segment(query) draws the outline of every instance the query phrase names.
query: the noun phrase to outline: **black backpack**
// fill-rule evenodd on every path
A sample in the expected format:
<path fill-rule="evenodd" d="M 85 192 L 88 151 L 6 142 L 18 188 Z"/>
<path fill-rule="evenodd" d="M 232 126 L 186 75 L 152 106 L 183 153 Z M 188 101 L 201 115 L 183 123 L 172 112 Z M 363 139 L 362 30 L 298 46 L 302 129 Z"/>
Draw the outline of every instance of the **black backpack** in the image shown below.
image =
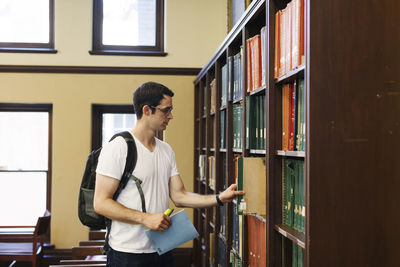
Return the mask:
<path fill-rule="evenodd" d="M 99 156 L 102 148 L 92 151 L 88 157 L 79 192 L 78 207 L 78 215 L 81 223 L 93 229 L 102 229 L 107 228 L 107 234 L 105 238 L 105 243 L 104 250 L 106 253 L 109 247 L 108 242 L 108 238 L 111 227 L 111 220 L 103 216 L 96 213 L 93 206 L 96 176 L 96 170 Z M 130 179 L 134 180 L 140 194 L 142 203 L 142 211 L 146 212 L 144 195 L 141 186 L 142 181 L 131 174 L 133 173 L 137 160 L 137 151 L 135 142 L 131 134 L 127 131 L 114 134 L 110 141 L 119 136 L 123 137 L 127 143 L 128 149 L 125 167 L 118 187 L 113 196 L 113 200 L 115 201 Z"/>
<path fill-rule="evenodd" d="M 93 229 L 102 229 L 106 228 L 106 218 L 103 216 L 96 213 L 93 206 L 95 184 L 96 180 L 96 170 L 99 156 L 102 148 L 91 151 L 88 157 L 80 188 L 78 203 L 78 213 L 81 223 Z M 136 164 L 137 157 L 135 141 L 130 133 L 126 131 L 114 135 L 110 140 L 111 141 L 121 135 L 125 140 L 128 146 L 128 151 L 126 161 L 125 168 L 118 187 L 113 197 L 115 201 L 120 193 L 125 187 Z"/>

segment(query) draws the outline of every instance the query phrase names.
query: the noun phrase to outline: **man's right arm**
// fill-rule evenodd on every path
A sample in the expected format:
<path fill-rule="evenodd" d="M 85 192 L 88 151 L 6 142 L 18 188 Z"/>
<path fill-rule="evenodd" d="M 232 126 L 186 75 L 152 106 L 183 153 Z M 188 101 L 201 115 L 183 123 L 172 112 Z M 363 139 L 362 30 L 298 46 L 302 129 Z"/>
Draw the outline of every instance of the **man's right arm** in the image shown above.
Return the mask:
<path fill-rule="evenodd" d="M 105 175 L 97 174 L 96 177 L 96 181 L 94 199 L 94 206 L 95 212 L 104 216 L 110 219 L 133 224 L 142 224 L 150 229 L 162 231 L 168 229 L 171 223 L 171 219 L 162 213 L 158 213 L 150 214 L 131 209 L 128 208 L 114 200 L 112 198 L 119 185 L 119 180 Z"/>

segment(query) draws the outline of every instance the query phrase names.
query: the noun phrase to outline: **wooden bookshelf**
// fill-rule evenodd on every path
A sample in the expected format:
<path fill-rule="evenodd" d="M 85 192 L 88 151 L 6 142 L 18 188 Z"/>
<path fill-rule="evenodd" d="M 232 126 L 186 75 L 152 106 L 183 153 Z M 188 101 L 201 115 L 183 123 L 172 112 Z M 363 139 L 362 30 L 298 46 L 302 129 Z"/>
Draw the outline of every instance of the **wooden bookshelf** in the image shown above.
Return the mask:
<path fill-rule="evenodd" d="M 295 260 L 307 267 L 332 266 L 396 266 L 398 261 L 396 254 L 400 235 L 398 206 L 400 195 L 397 191 L 400 185 L 400 157 L 397 151 L 400 147 L 400 95 L 399 91 L 400 63 L 400 44 L 398 16 L 399 4 L 397 0 L 384 0 L 376 2 L 333 0 L 310 4 L 311 0 L 304 0 L 304 61 L 275 76 L 275 35 L 276 31 L 275 16 L 288 8 L 290 0 L 254 0 L 194 80 L 195 133 L 194 156 L 195 154 L 194 177 L 199 177 L 199 156 L 215 156 L 216 174 L 216 187 L 210 187 L 208 166 L 205 180 L 194 178 L 194 191 L 203 194 L 216 194 L 235 182 L 235 156 L 265 158 L 266 165 L 265 182 L 266 215 L 242 214 L 240 250 L 234 247 L 234 203 L 226 204 L 224 208 L 195 209 L 193 221 L 201 236 L 194 241 L 193 266 L 210 266 L 211 261 L 216 266 L 232 266 L 230 259 L 232 255 L 244 266 L 290 267 Z M 263 53 L 265 84 L 247 91 L 248 82 L 256 77 L 252 71 L 248 73 L 247 42 L 259 33 L 265 25 L 266 31 L 262 40 L 266 43 Z M 265 225 L 265 234 L 256 239 L 265 243 L 265 265 L 255 265 L 249 254 L 253 240 L 249 234 L 247 220 L 250 215 Z M 257 140 L 257 147 L 249 147 L 252 117 L 246 114 L 249 101 L 256 97 L 263 115 L 255 121 L 266 129 L 259 132 L 265 140 Z M 300 123 L 291 125 L 290 134 L 296 129 L 293 139 L 285 139 L 283 134 L 287 126 L 285 94 L 288 85 L 297 98 L 293 109 L 295 121 Z M 239 94 L 232 93 L 231 98 L 221 105 L 222 89 L 228 94 L 230 79 L 237 68 L 242 69 L 235 84 L 243 89 Z M 286 189 L 294 183 L 297 189 L 293 205 L 300 207 L 293 215 L 287 206 L 292 200 Z M 211 101 L 210 84 L 215 79 L 216 88 L 215 100 Z M 214 258 L 210 260 L 209 248 L 212 241 Z M 211 103 L 215 103 L 215 112 L 210 113 Z M 237 54 L 241 54 L 241 61 L 235 61 Z M 227 73 L 221 72 L 226 64 Z M 286 147 L 287 140 L 293 145 Z M 298 247 L 297 254 L 291 252 Z M 299 129 L 304 129 L 303 137 Z M 223 124 L 225 135 L 221 130 Z"/>

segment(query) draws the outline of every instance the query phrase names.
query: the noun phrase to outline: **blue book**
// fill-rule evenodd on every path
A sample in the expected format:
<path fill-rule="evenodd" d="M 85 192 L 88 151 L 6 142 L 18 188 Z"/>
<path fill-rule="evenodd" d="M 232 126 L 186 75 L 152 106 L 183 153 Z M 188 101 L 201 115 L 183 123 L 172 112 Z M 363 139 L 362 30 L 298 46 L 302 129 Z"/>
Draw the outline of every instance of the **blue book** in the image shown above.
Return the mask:
<path fill-rule="evenodd" d="M 199 236 L 199 235 L 189 218 L 185 210 L 183 209 L 171 216 L 172 223 L 170 227 L 165 231 L 160 231 L 148 230 L 145 232 L 147 236 L 150 240 L 154 248 L 160 256 L 161 255 Z"/>

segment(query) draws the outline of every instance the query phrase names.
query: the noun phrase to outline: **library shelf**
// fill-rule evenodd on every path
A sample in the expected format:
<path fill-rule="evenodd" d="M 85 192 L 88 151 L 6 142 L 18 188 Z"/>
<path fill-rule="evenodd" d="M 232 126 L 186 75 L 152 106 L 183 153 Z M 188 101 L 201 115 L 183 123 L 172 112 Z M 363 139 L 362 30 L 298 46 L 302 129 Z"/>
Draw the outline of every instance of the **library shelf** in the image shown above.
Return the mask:
<path fill-rule="evenodd" d="M 241 102 L 244 100 L 241 98 L 237 98 L 239 99 L 235 99 L 231 102 L 234 104 L 236 104 Z"/>
<path fill-rule="evenodd" d="M 305 65 L 302 65 L 290 71 L 276 79 L 276 84 L 290 82 L 288 81 L 293 81 L 296 77 L 301 76 L 305 77 L 304 76 Z"/>
<path fill-rule="evenodd" d="M 283 224 L 278 224 L 280 225 L 275 225 L 275 230 L 281 234 L 283 236 L 291 240 L 295 243 L 299 245 L 300 247 L 305 248 L 305 234 L 294 229 L 288 226 Z"/>
<path fill-rule="evenodd" d="M 250 149 L 249 152 L 251 154 L 255 154 L 264 155 L 266 154 L 266 150 L 254 149 Z"/>
<path fill-rule="evenodd" d="M 387 203 L 400 203 L 400 195 L 397 191 L 400 186 L 400 157 L 396 151 L 400 149 L 400 135 L 398 115 L 400 111 L 400 95 L 398 91 L 400 72 L 400 35 L 392 34 L 400 31 L 398 20 L 398 0 L 365 1 L 332 0 L 315 3 L 310 0 L 253 0 L 246 10 L 196 77 L 194 83 L 195 128 L 194 133 L 194 177 L 200 177 L 199 160 L 215 156 L 215 162 L 207 163 L 205 169 L 206 181 L 194 180 L 194 192 L 202 194 L 214 194 L 207 185 L 210 177 L 216 175 L 215 192 L 220 192 L 237 180 L 237 157 L 264 158 L 266 163 L 265 180 L 265 221 L 265 238 L 257 238 L 265 247 L 266 263 L 258 266 L 290 267 L 296 256 L 307 267 L 332 266 L 396 266 L 398 259 L 397 255 L 400 213 L 393 212 L 394 206 Z M 217 262 L 223 266 L 230 266 L 229 257 L 232 250 L 234 221 L 237 211 L 233 209 L 235 202 L 216 209 L 215 218 L 209 209 L 194 209 L 194 224 L 202 237 L 194 240 L 193 267 L 204 267 Z M 304 36 L 298 44 L 304 47 L 304 57 L 295 60 L 283 70 L 280 65 L 280 53 L 293 45 L 278 38 L 284 31 L 282 15 L 299 14 Z M 248 103 L 259 97 L 264 99 L 258 102 L 265 106 L 265 110 L 257 113 L 257 121 L 265 124 L 265 143 L 260 146 L 246 143 L 247 128 L 252 131 L 251 116 L 246 117 Z M 301 214 L 304 224 L 304 233 L 295 230 L 287 219 L 284 203 L 290 196 L 286 187 L 289 180 L 293 187 L 298 186 Z M 247 57 L 251 42 L 266 33 L 260 40 L 266 45 L 261 50 L 263 54 L 265 86 L 260 88 L 255 72 L 247 71 L 252 59 Z M 243 246 L 240 253 L 243 266 L 249 263 L 246 244 L 254 241 L 248 233 L 246 222 L 250 215 L 241 215 Z M 299 148 L 288 144 L 283 137 L 286 131 L 303 130 Z M 215 234 L 217 240 L 223 240 L 223 251 L 217 250 L 218 244 L 210 244 L 210 233 Z M 214 96 L 215 114 L 210 116 L 211 98 L 211 84 L 217 88 Z M 292 12 L 299 3 L 303 3 L 304 13 Z M 288 250 L 298 245 L 300 257 Z M 371 245 L 371 236 L 385 247 Z M 224 236 L 219 231 L 223 222 L 225 227 Z M 208 167 L 215 163 L 215 175 Z M 231 83 L 222 87 L 224 78 Z M 291 146 L 302 151 L 288 151 Z M 286 95 L 289 86 L 292 99 Z M 288 125 L 292 119 L 300 123 Z M 214 254 L 210 254 L 209 248 L 214 248 Z M 287 105 L 289 99 L 297 100 Z M 374 216 L 364 216 L 372 211 Z M 240 69 L 239 75 L 233 73 Z M 210 223 L 216 226 L 213 230 Z"/>
<path fill-rule="evenodd" d="M 260 221 L 266 223 L 266 218 L 263 216 L 261 216 L 257 214 L 250 214 L 247 216 L 252 216 L 256 218 Z"/>
<path fill-rule="evenodd" d="M 277 156 L 281 156 L 294 157 L 304 158 L 305 156 L 305 151 L 293 151 L 281 150 L 277 150 L 276 153 Z"/>
<path fill-rule="evenodd" d="M 243 151 L 243 149 L 239 148 L 234 148 L 233 147 L 232 152 L 237 153 L 242 153 Z"/>
<path fill-rule="evenodd" d="M 257 95 L 263 93 L 265 93 L 266 87 L 267 86 L 263 86 L 261 87 L 256 89 L 249 92 L 249 95 Z"/>

